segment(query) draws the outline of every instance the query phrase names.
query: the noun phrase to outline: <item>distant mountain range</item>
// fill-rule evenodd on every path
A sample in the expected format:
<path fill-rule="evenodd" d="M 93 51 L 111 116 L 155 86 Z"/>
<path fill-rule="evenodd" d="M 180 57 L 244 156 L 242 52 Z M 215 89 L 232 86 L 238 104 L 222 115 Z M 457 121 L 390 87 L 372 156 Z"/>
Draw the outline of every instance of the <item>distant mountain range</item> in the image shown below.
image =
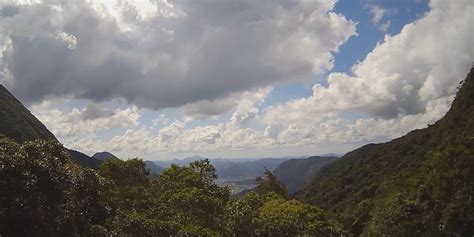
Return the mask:
<path fill-rule="evenodd" d="M 282 162 L 287 160 L 291 158 L 263 158 L 259 159 L 233 158 L 223 159 L 225 158 L 211 158 L 210 161 L 214 166 L 216 168 L 218 177 L 227 179 L 230 178 L 249 178 L 253 179 L 263 174 L 265 168 L 272 170 Z M 181 166 L 185 166 L 194 161 L 207 158 L 199 156 L 193 156 L 182 159 L 176 159 L 164 161 L 153 161 L 158 165 L 162 167 L 168 167 L 172 164 Z"/>

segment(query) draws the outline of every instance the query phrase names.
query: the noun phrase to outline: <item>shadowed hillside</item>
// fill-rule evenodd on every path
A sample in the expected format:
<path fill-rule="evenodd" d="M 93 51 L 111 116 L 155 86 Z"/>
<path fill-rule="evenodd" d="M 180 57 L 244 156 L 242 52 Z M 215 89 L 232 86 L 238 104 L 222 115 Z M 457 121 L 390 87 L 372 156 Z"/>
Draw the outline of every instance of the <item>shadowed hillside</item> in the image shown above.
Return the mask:
<path fill-rule="evenodd" d="M 45 126 L 8 91 L 0 84 L 0 133 L 19 142 L 29 141 L 38 139 L 45 140 L 51 140 L 58 141 L 55 137 Z"/>
<path fill-rule="evenodd" d="M 323 157 L 316 156 L 303 159 L 292 159 L 285 161 L 280 164 L 273 170 L 273 174 L 277 177 L 277 179 L 285 185 L 289 193 L 291 194 L 299 190 L 306 180 L 307 180 L 318 172 L 322 167 L 335 161 L 339 158 L 335 157 Z"/>

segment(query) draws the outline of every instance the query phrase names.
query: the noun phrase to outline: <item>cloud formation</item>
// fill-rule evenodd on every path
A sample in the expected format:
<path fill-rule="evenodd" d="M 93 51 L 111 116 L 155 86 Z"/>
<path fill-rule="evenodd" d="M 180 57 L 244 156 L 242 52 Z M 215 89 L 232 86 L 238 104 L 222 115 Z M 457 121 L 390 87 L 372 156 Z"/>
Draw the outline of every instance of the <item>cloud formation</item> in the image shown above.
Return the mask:
<path fill-rule="evenodd" d="M 46 100 L 32 106 L 32 110 L 67 146 L 90 153 L 104 149 L 128 157 L 157 153 L 209 153 L 223 151 L 261 150 L 284 147 L 296 152 L 303 146 L 324 147 L 328 144 L 346 145 L 385 141 L 435 122 L 447 111 L 456 92 L 456 88 L 474 61 L 473 36 L 472 32 L 474 3 L 468 0 L 453 1 L 433 0 L 427 13 L 417 20 L 404 26 L 399 34 L 385 36 L 361 62 L 356 63 L 348 73 L 330 72 L 325 83 L 312 85 L 312 95 L 264 107 L 264 103 L 274 86 L 281 82 L 293 80 L 309 80 L 333 68 L 333 53 L 355 32 L 355 24 L 333 12 L 334 3 L 328 1 L 304 2 L 246 1 L 188 1 L 152 2 L 156 9 L 150 13 L 127 1 L 102 9 L 101 5 L 73 1 L 50 5 L 45 4 L 31 5 L 3 4 L 0 23 L 1 81 L 11 86 L 16 94 L 30 102 Z M 144 108 L 179 107 L 184 116 L 168 117 L 162 114 L 147 123 L 141 123 Z M 82 108 L 61 109 L 53 103 L 56 96 L 88 99 Z M 113 108 L 99 102 L 122 98 L 132 105 L 128 108 Z M 103 137 L 96 135 L 108 128 L 118 128 L 119 132 Z M 373 19 L 379 24 L 383 21 L 383 15 Z"/>
<path fill-rule="evenodd" d="M 85 1 L 66 0 L 62 1 L 43 1 L 33 4 L 1 3 L 0 8 L 0 50 L 2 50 L 0 82 L 4 83 L 25 102 L 39 102 L 48 97 L 64 97 L 97 101 L 107 101 L 123 97 L 128 103 L 142 107 L 157 109 L 225 98 L 234 93 L 263 88 L 278 82 L 294 80 L 308 80 L 331 69 L 333 65 L 333 52 L 351 36 L 355 34 L 355 24 L 344 17 L 333 12 L 334 1 L 303 2 L 299 1 L 255 1 L 251 0 L 237 1 L 230 0 L 220 1 L 152 1 L 145 7 L 130 1 L 119 1 L 113 5 L 110 1 Z M 213 115 L 225 112 L 225 108 L 208 112 Z M 148 7 L 155 10 L 145 12 Z M 188 113 L 194 113 L 190 107 Z"/>

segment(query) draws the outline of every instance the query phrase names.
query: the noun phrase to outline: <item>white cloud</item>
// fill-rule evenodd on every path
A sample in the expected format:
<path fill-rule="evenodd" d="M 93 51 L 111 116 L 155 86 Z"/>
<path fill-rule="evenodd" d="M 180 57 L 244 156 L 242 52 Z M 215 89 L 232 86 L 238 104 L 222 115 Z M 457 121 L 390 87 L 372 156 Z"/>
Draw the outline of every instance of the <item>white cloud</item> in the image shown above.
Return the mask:
<path fill-rule="evenodd" d="M 94 134 L 112 128 L 129 128 L 138 126 L 138 121 L 141 116 L 141 114 L 137 107 L 133 106 L 128 108 L 122 109 L 118 108 L 114 110 L 112 109 L 104 108 L 103 105 L 98 105 L 91 103 L 87 104 L 83 109 L 73 108 L 65 108 L 67 105 L 66 101 L 60 100 L 48 100 L 30 107 L 32 113 L 46 125 L 60 140 L 66 144 L 75 137 L 88 136 L 88 134 Z"/>
<path fill-rule="evenodd" d="M 420 19 L 405 26 L 398 35 L 388 36 L 371 51 L 363 61 L 353 66 L 352 73 L 329 73 L 327 86 L 314 84 L 311 96 L 292 100 L 266 108 L 260 107 L 272 89 L 268 85 L 280 80 L 302 79 L 298 71 L 303 64 L 288 63 L 300 60 L 311 63 L 311 75 L 330 69 L 333 63 L 331 53 L 351 35 L 335 29 L 354 29 L 343 17 L 331 12 L 332 4 L 320 5 L 315 9 L 304 9 L 298 4 L 277 10 L 279 18 L 266 18 L 269 10 L 276 10 L 271 5 L 258 5 L 259 9 L 224 17 L 224 13 L 230 11 L 225 4 L 214 6 L 223 11 L 205 11 L 191 2 L 177 2 L 174 7 L 192 15 L 208 28 L 195 30 L 196 42 L 187 41 L 179 36 L 181 28 L 177 28 L 159 37 L 179 37 L 184 46 L 173 52 L 158 47 L 159 56 L 144 53 L 150 58 L 141 69 L 150 72 L 169 63 L 166 73 L 180 76 L 163 84 L 162 90 L 146 83 L 149 88 L 136 88 L 144 91 L 145 97 L 127 98 L 129 102 L 150 103 L 144 98 L 158 99 L 162 97 L 149 97 L 148 93 L 159 94 L 164 90 L 176 97 L 190 96 L 180 87 L 187 87 L 211 93 L 226 83 L 236 87 L 223 94 L 200 97 L 195 94 L 175 105 L 183 105 L 184 118 L 177 120 L 160 115 L 149 124 L 139 124 L 143 113 L 135 106 L 117 109 L 98 103 L 86 104 L 83 109 L 63 108 L 54 102 L 45 102 L 31 106 L 32 110 L 67 146 L 90 153 L 102 150 L 112 151 L 123 157 L 160 153 L 207 153 L 227 151 L 261 150 L 285 147 L 322 147 L 328 144 L 346 145 L 389 140 L 416 128 L 422 128 L 440 118 L 448 109 L 460 80 L 464 78 L 474 59 L 473 38 L 472 31 L 474 4 L 470 1 L 447 1 L 435 0 L 430 3 L 430 11 Z M 237 36 L 226 31 L 210 33 L 224 26 L 232 26 L 242 18 L 253 17 L 269 30 L 263 33 L 273 35 L 282 30 L 290 31 L 281 39 L 272 38 L 256 55 L 251 49 L 237 48 L 243 53 L 237 61 L 221 56 L 234 54 L 225 42 Z M 280 66 L 278 75 L 291 78 L 269 79 L 246 78 L 255 74 L 245 72 L 237 77 L 225 77 L 229 74 L 220 72 L 219 81 L 208 81 L 207 72 L 211 66 L 223 66 L 218 62 L 227 60 L 239 69 L 249 67 L 242 60 L 257 56 L 263 61 L 250 61 L 254 63 L 267 62 L 271 67 Z M 94 63 L 109 59 L 111 51 L 122 57 L 127 57 L 128 50 L 106 46 L 100 54 L 84 55 Z M 119 85 L 109 90 L 129 89 L 130 84 L 110 78 L 102 82 L 91 82 L 107 91 L 109 83 Z M 248 28 L 238 28 L 240 33 L 247 33 L 246 42 L 232 42 L 241 46 L 245 43 L 253 43 L 256 28 L 250 22 Z M 121 128 L 120 132 L 108 140 L 95 135 L 107 128 Z M 157 18 L 140 16 L 137 20 L 145 22 L 140 29 L 130 28 L 132 36 L 135 30 L 147 30 Z M 144 44 L 152 50 L 151 40 L 158 36 L 145 34 Z M 71 50 L 81 49 L 81 38 L 76 35 L 76 42 Z M 77 90 L 85 95 L 90 92 L 86 86 L 78 85 Z M 192 126 L 193 119 L 202 119 L 206 125 Z M 181 73 L 187 70 L 198 74 L 185 77 Z M 301 19 L 294 14 L 299 11 L 309 14 Z M 214 44 L 216 50 L 224 50 L 222 55 L 211 50 Z M 302 29 L 292 29 L 300 20 Z M 209 56 L 213 64 L 208 64 L 203 55 Z M 257 83 L 248 88 L 241 87 L 247 83 Z M 65 48 L 72 43 L 61 39 Z M 130 57 L 143 63 L 136 54 Z M 178 91 L 170 89 L 169 84 L 175 86 Z M 318 32 L 325 32 L 329 34 L 320 36 Z M 113 45 L 127 42 L 109 42 Z M 312 24 L 322 21 L 329 24 Z M 208 38 L 214 38 L 208 42 L 203 41 Z M 190 47 L 195 54 L 189 54 Z M 188 22 L 187 26 L 197 26 Z M 166 46 L 175 46 L 169 42 Z"/>
<path fill-rule="evenodd" d="M 395 14 L 396 14 L 396 10 L 394 9 L 387 9 L 382 7 L 382 6 L 375 4 L 367 4 L 366 6 L 369 10 L 372 15 L 372 19 L 371 20 L 373 24 L 377 26 L 377 27 L 380 31 L 385 32 L 387 31 L 391 24 L 391 20 L 386 20 L 386 21 L 382 23 L 382 20 L 386 18 Z"/>
<path fill-rule="evenodd" d="M 378 5 L 371 5 L 369 6 L 370 12 L 371 12 L 373 16 L 372 21 L 374 24 L 378 24 L 387 13 L 387 10 Z"/>
<path fill-rule="evenodd" d="M 207 114 L 198 114 L 192 107 L 205 107 L 212 116 L 226 112 L 237 104 L 225 103 L 219 105 L 213 102 L 236 94 L 268 87 L 283 81 L 307 81 L 332 69 L 334 52 L 355 33 L 355 24 L 332 10 L 336 1 L 294 2 L 262 1 L 247 0 L 235 2 L 230 0 L 218 1 L 192 1 L 180 0 L 169 3 L 165 1 L 87 1 L 65 0 L 23 5 L 12 2 L 0 3 L 0 43 L 2 51 L 0 82 L 10 81 L 9 88 L 25 103 L 39 102 L 50 96 L 92 100 L 97 102 L 124 99 L 130 104 L 151 109 L 159 109 L 190 104 L 188 112 L 196 117 L 206 118 Z M 209 100 L 216 108 L 207 108 Z"/>
<path fill-rule="evenodd" d="M 406 25 L 398 35 L 388 36 L 367 55 L 366 59 L 353 67 L 354 76 L 341 73 L 331 73 L 328 77 L 328 86 L 314 85 L 312 96 L 293 100 L 267 109 L 261 120 L 267 125 L 266 134 L 276 138 L 277 143 L 317 143 L 327 141 L 348 142 L 362 140 L 368 141 L 385 140 L 398 136 L 414 128 L 420 128 L 439 119 L 448 109 L 459 81 L 463 80 L 474 59 L 473 36 L 471 31 L 473 20 L 471 14 L 474 10 L 474 4 L 470 1 L 447 2 L 443 1 L 431 1 L 431 11 L 420 20 Z M 356 115 L 361 113 L 367 118 L 354 121 L 343 118 L 347 113 Z"/>
<path fill-rule="evenodd" d="M 391 24 L 391 21 L 389 20 L 384 23 L 379 25 L 378 28 L 380 31 L 385 32 L 387 31 Z"/>

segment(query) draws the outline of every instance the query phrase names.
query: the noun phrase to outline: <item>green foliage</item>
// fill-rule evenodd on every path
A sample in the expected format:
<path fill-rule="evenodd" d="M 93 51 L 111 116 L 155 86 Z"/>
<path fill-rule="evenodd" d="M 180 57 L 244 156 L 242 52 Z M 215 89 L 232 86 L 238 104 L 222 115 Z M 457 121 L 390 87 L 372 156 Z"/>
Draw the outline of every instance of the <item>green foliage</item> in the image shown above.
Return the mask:
<path fill-rule="evenodd" d="M 284 197 L 274 192 L 270 192 L 264 195 L 261 195 L 254 192 L 250 192 L 229 204 L 226 211 L 227 232 L 229 236 L 320 236 L 340 235 L 344 233 L 341 225 L 334 221 L 329 220 L 325 215 L 323 210 L 311 205 L 300 202 L 296 200 L 288 200 Z"/>
<path fill-rule="evenodd" d="M 170 221 L 178 226 L 177 232 L 193 234 L 197 230 L 201 230 L 208 235 L 212 235 L 222 230 L 223 226 L 222 218 L 224 214 L 224 209 L 226 204 L 229 199 L 230 192 L 228 188 L 218 186 L 213 182 L 217 177 L 215 173 L 215 169 L 209 162 L 209 160 L 200 160 L 191 163 L 189 167 L 181 167 L 173 165 L 168 169 L 163 172 L 155 183 L 155 187 L 158 192 L 159 203 Z"/>
<path fill-rule="evenodd" d="M 267 169 L 266 168 L 264 174 L 266 176 L 262 177 L 257 177 L 256 180 L 257 184 L 256 189 L 257 192 L 261 194 L 266 194 L 272 192 L 273 192 L 283 197 L 287 197 L 288 195 L 287 189 L 286 189 L 285 185 L 281 183 L 271 171 Z"/>
<path fill-rule="evenodd" d="M 40 141 L 28 142 L 20 145 L 8 139 L 0 137 L 0 236 L 53 236 L 57 235 L 80 236 L 89 235 L 93 224 L 100 224 L 105 215 L 105 210 L 100 203 L 100 193 L 101 181 L 93 170 L 85 170 L 73 164 L 70 160 L 69 154 L 59 143 Z"/>
<path fill-rule="evenodd" d="M 425 129 L 413 131 L 402 137 L 384 144 L 368 145 L 355 150 L 320 171 L 305 188 L 299 198 L 314 205 L 322 207 L 339 220 L 351 234 L 377 236 L 397 233 L 403 236 L 472 236 L 474 232 L 474 150 L 474 68 L 473 68 L 458 93 L 448 113 L 439 121 Z"/>
<path fill-rule="evenodd" d="M 254 233 L 257 228 L 257 224 L 253 221 L 258 217 L 259 213 L 259 209 L 263 206 L 264 198 L 260 195 L 255 192 L 250 192 L 237 199 L 230 202 L 226 208 L 225 215 L 226 230 L 229 236 L 246 237 L 254 236 Z"/>
<path fill-rule="evenodd" d="M 322 210 L 316 207 L 293 200 L 287 200 L 280 196 L 274 193 L 270 193 L 266 198 L 264 205 L 260 209 L 258 216 L 254 221 L 257 228 L 255 232 L 257 236 L 320 236 L 339 235 L 343 233 L 342 226 L 333 221 L 328 221 L 324 215 Z"/>
<path fill-rule="evenodd" d="M 260 182 L 260 195 L 252 191 L 239 199 L 230 200 L 229 188 L 215 185 L 216 170 L 207 159 L 193 162 L 187 167 L 173 166 L 166 170 L 155 179 L 150 179 L 145 163 L 139 159 L 132 159 L 125 161 L 111 159 L 104 162 L 97 172 L 91 169 L 85 169 L 72 163 L 68 151 L 58 143 L 39 141 L 25 143 L 21 145 L 5 138 L 0 138 L 0 185 L 2 194 L 0 205 L 0 235 L 11 236 L 178 236 L 322 236 L 342 233 L 339 225 L 327 219 L 321 209 L 293 200 L 287 200 L 285 189 L 268 170 Z"/>

